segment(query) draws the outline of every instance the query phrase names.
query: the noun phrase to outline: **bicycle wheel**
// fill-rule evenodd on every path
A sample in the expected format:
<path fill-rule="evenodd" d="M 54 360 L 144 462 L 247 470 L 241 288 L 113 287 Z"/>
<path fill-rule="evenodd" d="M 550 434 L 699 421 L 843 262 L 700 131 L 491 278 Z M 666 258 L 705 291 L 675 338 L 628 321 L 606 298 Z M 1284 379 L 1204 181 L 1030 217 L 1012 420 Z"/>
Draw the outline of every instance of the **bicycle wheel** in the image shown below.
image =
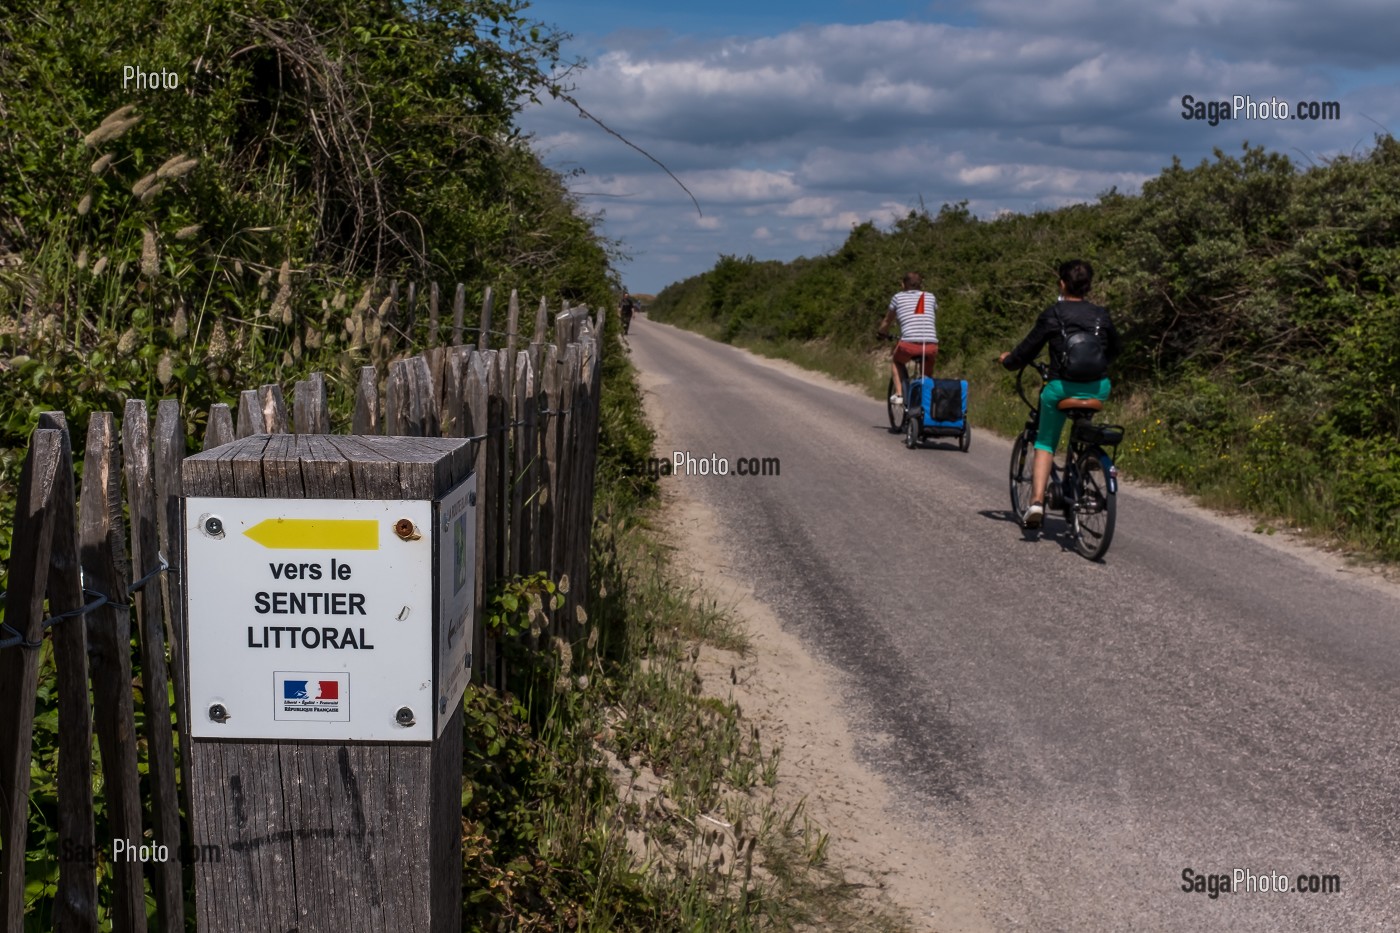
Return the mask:
<path fill-rule="evenodd" d="M 1111 543 L 1115 527 L 1116 513 L 1116 495 L 1110 491 L 1108 477 L 1102 461 L 1090 452 L 1080 460 L 1078 474 L 1079 479 L 1074 512 L 1074 526 L 1076 549 L 1089 560 L 1101 560 Z"/>
<path fill-rule="evenodd" d="M 1023 432 L 1014 442 L 1011 456 L 1009 481 L 1012 510 L 1017 519 L 1021 518 L 1030 504 L 1032 493 L 1032 465 L 1033 461 L 1032 440 Z"/>
<path fill-rule="evenodd" d="M 910 449 L 914 449 L 920 446 L 922 430 L 922 411 L 916 408 L 906 414 L 906 429 L 905 446 Z"/>
<path fill-rule="evenodd" d="M 963 432 L 959 438 L 959 447 L 960 451 L 965 452 L 969 451 L 972 431 L 970 424 L 965 424 Z"/>
<path fill-rule="evenodd" d="M 896 393 L 897 386 L 891 376 L 886 393 L 888 414 L 891 433 L 899 433 L 904 430 L 907 417 L 907 412 L 901 396 L 897 400 Z"/>

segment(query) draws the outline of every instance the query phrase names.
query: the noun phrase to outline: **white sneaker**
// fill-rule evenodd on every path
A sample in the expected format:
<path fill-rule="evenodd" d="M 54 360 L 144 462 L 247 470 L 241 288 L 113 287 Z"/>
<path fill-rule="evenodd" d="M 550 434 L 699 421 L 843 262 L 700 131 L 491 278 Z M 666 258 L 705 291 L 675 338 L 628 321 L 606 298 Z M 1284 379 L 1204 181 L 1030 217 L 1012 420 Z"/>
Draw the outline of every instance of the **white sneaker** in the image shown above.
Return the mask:
<path fill-rule="evenodd" d="M 893 405 L 903 406 L 904 400 L 902 396 L 898 394 L 890 395 L 889 403 Z"/>
<path fill-rule="evenodd" d="M 1039 528 L 1043 521 L 1045 509 L 1042 503 L 1032 503 L 1027 509 L 1023 519 L 1023 523 L 1026 528 Z"/>

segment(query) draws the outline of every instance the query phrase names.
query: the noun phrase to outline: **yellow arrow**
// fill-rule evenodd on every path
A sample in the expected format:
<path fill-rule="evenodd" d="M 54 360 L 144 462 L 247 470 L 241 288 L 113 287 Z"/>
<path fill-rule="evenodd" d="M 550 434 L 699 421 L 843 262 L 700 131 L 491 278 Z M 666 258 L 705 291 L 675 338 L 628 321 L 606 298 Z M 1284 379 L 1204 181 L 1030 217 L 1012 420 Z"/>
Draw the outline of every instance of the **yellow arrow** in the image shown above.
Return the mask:
<path fill-rule="evenodd" d="M 379 541 L 378 522 L 373 520 L 269 518 L 246 530 L 244 534 L 265 547 L 273 549 L 372 550 L 377 550 Z"/>

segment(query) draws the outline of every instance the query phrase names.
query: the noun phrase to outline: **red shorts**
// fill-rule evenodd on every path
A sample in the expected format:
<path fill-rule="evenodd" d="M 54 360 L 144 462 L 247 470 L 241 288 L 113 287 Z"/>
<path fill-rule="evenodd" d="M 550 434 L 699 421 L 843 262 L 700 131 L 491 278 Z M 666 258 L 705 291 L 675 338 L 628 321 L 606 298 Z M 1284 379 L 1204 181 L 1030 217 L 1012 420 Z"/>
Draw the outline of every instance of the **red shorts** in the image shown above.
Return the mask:
<path fill-rule="evenodd" d="M 910 342 L 900 340 L 896 345 L 893 356 L 893 362 L 898 365 L 902 365 L 911 361 L 918 361 L 923 360 L 923 374 L 927 375 L 931 371 L 938 352 L 938 343 L 930 343 L 926 344 Z"/>

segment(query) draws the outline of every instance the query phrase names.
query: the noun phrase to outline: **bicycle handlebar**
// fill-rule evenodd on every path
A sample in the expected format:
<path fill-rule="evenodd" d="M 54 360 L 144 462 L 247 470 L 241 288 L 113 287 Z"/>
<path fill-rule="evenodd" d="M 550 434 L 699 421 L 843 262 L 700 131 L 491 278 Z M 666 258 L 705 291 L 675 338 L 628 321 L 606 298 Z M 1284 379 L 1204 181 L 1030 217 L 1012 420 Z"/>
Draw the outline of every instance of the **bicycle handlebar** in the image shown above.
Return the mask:
<path fill-rule="evenodd" d="M 1039 360 L 1033 360 L 1022 367 L 1018 372 L 1027 368 L 1033 368 L 1037 370 L 1043 378 L 1048 379 L 1048 374 L 1049 368 L 1047 363 Z M 1000 356 L 992 358 L 992 362 L 1000 365 L 1004 365 Z"/>
<path fill-rule="evenodd" d="M 1039 405 L 1034 403 L 1027 397 L 1023 383 L 1025 370 L 1032 367 L 1040 376 L 1043 384 L 1049 380 L 1049 365 L 1039 360 L 1033 360 L 1016 371 L 1016 391 L 1023 402 L 1033 411 L 1039 411 Z"/>

